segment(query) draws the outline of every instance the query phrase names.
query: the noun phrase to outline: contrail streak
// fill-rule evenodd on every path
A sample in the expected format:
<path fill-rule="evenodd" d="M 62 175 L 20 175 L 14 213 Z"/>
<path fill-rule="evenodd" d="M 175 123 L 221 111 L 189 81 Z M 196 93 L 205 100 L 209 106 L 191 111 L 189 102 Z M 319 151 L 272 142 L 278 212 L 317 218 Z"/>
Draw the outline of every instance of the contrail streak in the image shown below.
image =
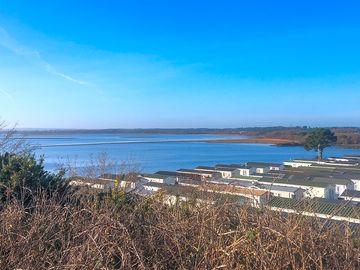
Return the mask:
<path fill-rule="evenodd" d="M 0 93 L 7 97 L 8 101 L 9 99 L 14 105 L 15 103 L 15 99 L 11 96 L 13 95 L 11 95 L 6 91 L 5 90 L 0 88 Z"/>
<path fill-rule="evenodd" d="M 50 64 L 42 59 L 39 52 L 25 46 L 21 44 L 15 39 L 9 35 L 9 34 L 5 29 L 0 26 L 0 46 L 6 48 L 16 54 L 24 57 L 36 62 L 44 68 L 47 72 L 60 77 L 71 82 L 81 85 L 91 85 L 91 83 L 84 81 L 76 79 L 66 74 L 59 72 Z"/>

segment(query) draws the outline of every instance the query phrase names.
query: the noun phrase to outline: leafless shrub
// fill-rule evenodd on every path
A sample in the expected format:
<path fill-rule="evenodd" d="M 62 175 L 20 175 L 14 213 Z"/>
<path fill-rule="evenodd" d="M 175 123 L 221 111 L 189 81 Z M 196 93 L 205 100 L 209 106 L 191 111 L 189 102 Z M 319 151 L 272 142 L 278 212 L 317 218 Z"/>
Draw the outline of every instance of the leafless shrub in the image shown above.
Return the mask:
<path fill-rule="evenodd" d="M 25 136 L 19 133 L 20 132 L 16 129 L 16 125 L 9 127 L 9 126 L 5 121 L 0 119 L 0 153 L 8 152 L 9 153 L 20 153 L 29 152 L 35 149 L 34 148 L 34 147 L 27 143 Z"/>
<path fill-rule="evenodd" d="M 130 160 L 117 162 L 116 160 L 110 158 L 106 152 L 102 152 L 97 155 L 90 155 L 86 162 L 79 161 L 77 157 L 73 158 L 68 158 L 70 157 L 59 159 L 57 166 L 56 165 L 57 170 L 63 169 L 67 172 L 67 176 L 70 177 L 81 176 L 91 178 L 96 178 L 102 175 L 111 173 L 114 174 L 122 174 L 126 175 L 130 173 L 138 172 L 140 171 L 139 167 L 136 162 Z"/>
<path fill-rule="evenodd" d="M 66 198 L 59 198 L 55 196 L 50 199 L 38 195 L 32 208 L 25 208 L 17 201 L 4 202 L 0 214 L 0 269 L 192 269 L 357 269 L 359 265 L 359 232 L 352 230 L 346 223 L 341 226 L 336 223 L 327 226 L 327 230 L 320 230 L 321 220 L 297 215 L 282 216 L 283 214 L 264 209 L 255 209 L 247 206 L 239 207 L 227 202 L 220 205 L 198 204 L 181 204 L 177 206 L 167 206 L 163 204 L 161 196 L 140 199 L 115 206 L 106 200 L 97 200 L 85 193 L 87 200 L 80 201 L 72 195 Z"/>

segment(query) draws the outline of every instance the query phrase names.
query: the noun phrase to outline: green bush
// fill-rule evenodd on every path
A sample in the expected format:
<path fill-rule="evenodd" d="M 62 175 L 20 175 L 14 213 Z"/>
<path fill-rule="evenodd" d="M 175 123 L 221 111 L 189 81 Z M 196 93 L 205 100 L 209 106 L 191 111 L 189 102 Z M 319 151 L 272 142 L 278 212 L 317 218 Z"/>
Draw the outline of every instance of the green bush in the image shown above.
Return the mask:
<path fill-rule="evenodd" d="M 50 192 L 57 190 L 63 190 L 68 185 L 64 179 L 64 170 L 56 174 L 48 172 L 44 169 L 43 158 L 37 160 L 33 154 L 25 153 L 27 154 L 14 154 L 6 153 L 0 155 L 0 197 L 3 201 L 7 197 L 19 197 L 25 193 L 32 194 L 36 192 L 40 189 L 44 189 Z"/>

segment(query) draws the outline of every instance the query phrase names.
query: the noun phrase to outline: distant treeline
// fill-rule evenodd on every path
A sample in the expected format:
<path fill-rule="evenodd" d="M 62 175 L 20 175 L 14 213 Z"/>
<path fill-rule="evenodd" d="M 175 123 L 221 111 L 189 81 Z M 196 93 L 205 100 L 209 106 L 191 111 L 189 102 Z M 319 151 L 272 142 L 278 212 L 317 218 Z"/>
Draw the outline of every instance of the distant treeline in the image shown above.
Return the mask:
<path fill-rule="evenodd" d="M 251 131 L 245 131 L 244 135 L 259 137 L 286 139 L 296 141 L 300 143 L 303 143 L 308 134 L 311 132 L 312 128 L 304 127 L 296 127 L 294 128 L 278 128 L 280 129 L 274 128 L 262 129 Z M 329 127 L 333 131 L 337 137 L 337 145 L 350 146 L 356 146 L 356 147 L 360 146 L 360 128 L 348 127 Z"/>
<path fill-rule="evenodd" d="M 337 143 L 341 145 L 360 145 L 360 133 L 354 133 L 352 134 L 338 134 L 337 139 Z"/>
<path fill-rule="evenodd" d="M 306 134 L 311 131 L 312 127 L 304 126 L 288 127 L 280 126 L 274 126 L 272 127 L 253 127 L 231 128 L 154 128 L 144 129 L 140 128 L 134 129 L 47 129 L 43 129 L 35 130 L 37 129 L 27 130 L 19 130 L 23 133 L 28 134 L 99 134 L 125 134 L 132 133 L 155 134 L 233 134 L 235 135 L 244 133 L 259 136 L 273 133 L 276 134 L 284 133 L 285 134 L 289 133 L 300 134 Z M 342 133 L 347 133 L 360 132 L 360 128 L 354 127 L 327 127 L 331 129 L 338 131 Z"/>

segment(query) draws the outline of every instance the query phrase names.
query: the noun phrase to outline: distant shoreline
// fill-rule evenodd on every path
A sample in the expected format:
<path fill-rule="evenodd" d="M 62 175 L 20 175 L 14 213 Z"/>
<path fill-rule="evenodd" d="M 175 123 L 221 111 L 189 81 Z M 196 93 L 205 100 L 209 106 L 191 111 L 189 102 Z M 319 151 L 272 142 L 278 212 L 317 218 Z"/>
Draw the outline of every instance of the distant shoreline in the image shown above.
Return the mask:
<path fill-rule="evenodd" d="M 172 140 L 140 141 L 129 141 L 97 142 L 65 144 L 53 144 L 40 146 L 45 148 L 52 147 L 65 147 L 80 146 L 103 145 L 138 144 L 170 143 L 213 143 L 236 144 L 265 144 L 269 145 L 282 147 L 283 146 L 302 146 L 301 142 L 294 140 L 283 139 L 273 138 L 259 138 L 253 137 L 255 138 L 231 139 L 187 139 Z M 340 147 L 354 149 L 359 149 L 360 145 L 335 145 L 336 147 Z"/>
<path fill-rule="evenodd" d="M 279 139 L 254 138 L 245 138 L 241 139 L 189 139 L 167 140 L 159 140 L 151 141 L 153 140 L 143 141 L 123 141 L 101 142 L 89 142 L 85 143 L 53 144 L 45 145 L 40 147 L 64 147 L 79 146 L 102 145 L 130 144 L 140 144 L 163 143 L 187 143 L 191 142 L 196 143 L 230 143 L 253 144 L 261 144 L 280 145 L 295 146 L 300 145 L 292 141 Z"/>
<path fill-rule="evenodd" d="M 175 135 L 186 135 L 193 136 L 200 135 L 204 136 L 208 135 L 217 136 L 232 137 L 245 136 L 242 134 L 232 134 L 212 133 L 139 133 L 139 134 L 139 136 L 129 136 L 125 138 L 147 138 L 146 134 L 147 135 L 170 135 L 168 136 Z M 39 134 L 36 134 L 36 136 L 32 136 L 35 134 L 24 134 L 26 139 L 45 139 L 41 136 L 62 135 L 134 135 L 138 134 L 138 133 L 61 133 L 57 134 L 53 133 L 43 133 Z M 72 137 L 47 137 L 45 138 L 51 140 L 54 139 L 75 139 Z"/>
<path fill-rule="evenodd" d="M 18 133 L 23 135 L 30 136 L 37 136 L 60 135 L 101 135 L 105 134 L 112 135 L 120 135 L 129 134 L 148 135 L 152 134 L 157 135 L 212 135 L 235 136 L 241 136 L 246 131 L 242 129 L 219 129 L 195 128 L 193 129 L 92 129 L 87 130 L 85 129 L 53 130 L 18 130 Z"/>
<path fill-rule="evenodd" d="M 194 142 L 217 143 L 266 144 L 278 146 L 299 146 L 303 145 L 304 140 L 312 129 L 308 127 L 286 127 L 278 126 L 276 127 L 260 127 L 238 128 L 178 128 L 168 129 L 164 128 L 136 129 L 77 129 L 29 130 L 20 130 L 19 134 L 23 135 L 28 138 L 43 139 L 40 137 L 53 136 L 55 138 L 47 137 L 47 139 L 61 139 L 61 135 L 69 136 L 74 135 L 124 135 L 135 136 L 132 138 L 138 138 L 145 137 L 143 142 L 132 141 L 128 142 L 99 142 L 83 144 L 81 145 L 117 144 L 155 143 L 175 142 Z M 360 128 L 356 127 L 333 127 L 332 130 L 338 138 L 338 144 L 334 146 L 353 149 L 360 149 Z M 221 136 L 225 138 L 213 138 L 191 139 L 186 140 L 180 139 L 171 139 L 171 135 L 186 135 L 190 136 L 203 135 L 203 136 L 210 135 Z M 147 135 L 168 135 L 171 140 L 158 141 L 146 141 Z M 51 146 L 70 146 L 79 144 L 69 144 L 55 145 L 48 144 Z M 231 138 L 237 136 L 243 136 L 247 138 Z"/>

